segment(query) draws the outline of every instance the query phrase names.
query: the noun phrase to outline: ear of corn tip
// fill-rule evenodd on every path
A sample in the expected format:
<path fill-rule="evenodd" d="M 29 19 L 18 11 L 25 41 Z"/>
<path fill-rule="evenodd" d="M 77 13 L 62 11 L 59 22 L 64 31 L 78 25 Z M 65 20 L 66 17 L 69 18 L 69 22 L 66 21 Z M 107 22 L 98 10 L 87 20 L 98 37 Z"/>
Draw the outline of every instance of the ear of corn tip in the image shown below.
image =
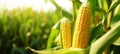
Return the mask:
<path fill-rule="evenodd" d="M 84 2 L 81 7 L 90 7 L 87 2 Z"/>
<path fill-rule="evenodd" d="M 70 20 L 67 18 L 63 17 L 61 21 L 61 23 L 70 23 Z"/>
<path fill-rule="evenodd" d="M 70 48 L 71 46 L 71 27 L 69 19 L 68 19 L 64 17 L 61 21 L 61 35 L 63 47 L 63 49 Z"/>

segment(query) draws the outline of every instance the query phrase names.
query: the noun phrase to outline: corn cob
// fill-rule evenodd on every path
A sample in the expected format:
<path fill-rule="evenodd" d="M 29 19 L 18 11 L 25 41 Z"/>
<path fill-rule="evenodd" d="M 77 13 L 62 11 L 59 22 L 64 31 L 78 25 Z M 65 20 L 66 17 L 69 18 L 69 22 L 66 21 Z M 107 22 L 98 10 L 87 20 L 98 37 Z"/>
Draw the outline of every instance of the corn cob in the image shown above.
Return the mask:
<path fill-rule="evenodd" d="M 63 47 L 63 49 L 66 49 L 71 47 L 71 27 L 69 19 L 68 19 L 64 17 L 61 22 L 61 26 L 60 24 L 61 28 L 61 36 Z"/>
<path fill-rule="evenodd" d="M 73 42 L 72 47 L 75 48 L 86 48 L 88 43 L 89 36 L 89 32 L 90 22 L 91 10 L 88 4 L 87 3 L 83 3 L 78 12 L 78 13 L 75 25 L 74 33 L 73 38 Z"/>

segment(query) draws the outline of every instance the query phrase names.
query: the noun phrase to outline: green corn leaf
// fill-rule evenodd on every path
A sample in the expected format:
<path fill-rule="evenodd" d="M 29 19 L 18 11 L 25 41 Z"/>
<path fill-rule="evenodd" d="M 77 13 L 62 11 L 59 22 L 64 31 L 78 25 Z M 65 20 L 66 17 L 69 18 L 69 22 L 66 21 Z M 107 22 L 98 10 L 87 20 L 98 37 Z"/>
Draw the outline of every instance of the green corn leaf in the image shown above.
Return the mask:
<path fill-rule="evenodd" d="M 35 50 L 29 47 L 26 48 L 29 49 L 34 52 L 38 54 L 89 54 L 89 47 L 85 48 L 86 49 L 75 48 L 65 49 L 55 50 L 51 51 L 53 50 Z"/>
<path fill-rule="evenodd" d="M 116 8 L 114 14 L 113 19 L 112 17 L 111 27 L 113 28 L 120 20 L 120 3 Z M 113 44 L 118 46 L 119 45 L 120 47 L 120 38 L 113 43 Z M 119 34 L 119 36 L 120 36 L 120 35 Z"/>
<path fill-rule="evenodd" d="M 94 27 L 91 33 L 89 42 L 90 44 L 96 40 L 100 37 L 102 36 L 100 35 L 103 35 L 105 33 L 102 28 L 102 23 L 101 22 L 95 27 Z"/>
<path fill-rule="evenodd" d="M 108 6 L 109 8 L 112 2 L 112 0 L 106 0 L 108 4 Z"/>
<path fill-rule="evenodd" d="M 64 10 L 62 10 L 62 15 L 68 18 L 70 19 L 68 20 L 72 20 L 72 15 L 68 12 Z"/>
<path fill-rule="evenodd" d="M 103 9 L 104 5 L 104 0 L 98 0 L 98 2 L 99 8 Z"/>
<path fill-rule="evenodd" d="M 118 4 L 120 4 L 120 1 L 119 0 L 116 0 L 112 1 L 112 2 L 108 11 L 109 12 L 113 10 L 117 7 Z"/>
<path fill-rule="evenodd" d="M 59 10 L 61 10 L 61 7 L 54 1 L 56 0 L 48 0 Z"/>
<path fill-rule="evenodd" d="M 50 35 L 48 38 L 47 47 L 47 49 L 50 49 L 52 46 L 52 44 L 55 38 L 59 33 L 59 27 L 60 21 L 59 21 L 52 27 Z"/>
<path fill-rule="evenodd" d="M 91 14 L 92 12 L 91 16 L 92 14 L 92 18 L 91 21 L 92 19 L 91 23 L 92 22 L 95 16 L 95 12 L 96 6 L 96 0 L 89 0 L 89 2 L 92 10 Z"/>
<path fill-rule="evenodd" d="M 120 21 L 120 3 L 116 8 L 112 19 L 111 26 L 111 27 L 115 27 L 113 26 L 116 25 L 116 23 Z"/>
<path fill-rule="evenodd" d="M 55 1 L 56 0 L 50 0 L 50 1 L 57 9 L 62 16 L 65 17 L 69 18 L 71 21 L 72 17 L 72 14 L 66 11 L 59 6 Z"/>
<path fill-rule="evenodd" d="M 91 45 L 90 52 L 90 54 L 102 54 L 103 51 L 117 39 L 119 38 L 120 32 L 120 20 L 114 27 L 105 34 Z"/>
<path fill-rule="evenodd" d="M 113 44 L 117 46 L 120 46 L 120 38 L 118 38 Z"/>

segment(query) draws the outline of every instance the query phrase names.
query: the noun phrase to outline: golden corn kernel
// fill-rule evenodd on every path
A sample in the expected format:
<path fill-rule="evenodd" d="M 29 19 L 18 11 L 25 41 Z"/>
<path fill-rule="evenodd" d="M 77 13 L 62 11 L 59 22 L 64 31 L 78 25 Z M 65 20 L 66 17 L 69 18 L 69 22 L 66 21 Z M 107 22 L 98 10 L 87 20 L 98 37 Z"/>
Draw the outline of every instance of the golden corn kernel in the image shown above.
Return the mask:
<path fill-rule="evenodd" d="M 86 48 L 88 44 L 89 35 L 90 31 L 89 32 L 90 22 L 91 10 L 88 4 L 86 3 L 82 4 L 82 5 L 79 10 L 78 13 L 75 25 L 74 33 L 73 38 L 73 42 L 72 47 L 75 48 Z"/>
<path fill-rule="evenodd" d="M 64 17 L 61 22 L 61 26 L 60 24 L 61 28 L 61 35 L 63 47 L 63 49 L 70 48 L 71 46 L 71 27 L 69 19 L 68 19 Z"/>

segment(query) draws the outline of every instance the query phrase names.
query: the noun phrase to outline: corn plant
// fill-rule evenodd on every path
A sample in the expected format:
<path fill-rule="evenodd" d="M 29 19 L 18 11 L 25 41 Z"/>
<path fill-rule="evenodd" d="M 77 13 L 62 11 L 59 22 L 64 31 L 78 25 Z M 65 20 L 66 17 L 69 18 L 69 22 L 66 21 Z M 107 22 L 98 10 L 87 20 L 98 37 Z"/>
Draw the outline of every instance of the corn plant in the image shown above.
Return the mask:
<path fill-rule="evenodd" d="M 55 0 L 48 0 L 55 5 L 57 9 L 60 13 L 59 14 L 61 15 L 61 19 L 54 25 L 52 29 L 49 37 L 48 38 L 47 49 L 43 50 L 37 51 L 28 47 L 28 49 L 30 49 L 35 52 L 39 54 L 119 54 L 120 48 L 120 15 L 120 1 L 118 0 L 85 0 L 85 2 L 82 2 L 78 0 L 71 0 L 72 4 L 73 4 L 73 8 L 72 11 L 74 11 L 70 13 L 66 11 L 55 2 Z M 66 23 L 63 24 L 64 21 L 62 17 L 68 18 L 69 19 L 71 23 L 69 24 L 66 19 Z M 71 28 L 67 26 L 71 24 L 72 25 Z M 70 30 L 71 32 L 71 36 L 69 36 L 70 34 Z M 56 46 L 54 45 L 55 46 L 52 45 L 56 43 Z M 68 46 L 73 45 L 70 47 Z M 54 41 L 55 39 L 55 43 Z M 57 39 L 57 43 L 56 41 Z"/>

